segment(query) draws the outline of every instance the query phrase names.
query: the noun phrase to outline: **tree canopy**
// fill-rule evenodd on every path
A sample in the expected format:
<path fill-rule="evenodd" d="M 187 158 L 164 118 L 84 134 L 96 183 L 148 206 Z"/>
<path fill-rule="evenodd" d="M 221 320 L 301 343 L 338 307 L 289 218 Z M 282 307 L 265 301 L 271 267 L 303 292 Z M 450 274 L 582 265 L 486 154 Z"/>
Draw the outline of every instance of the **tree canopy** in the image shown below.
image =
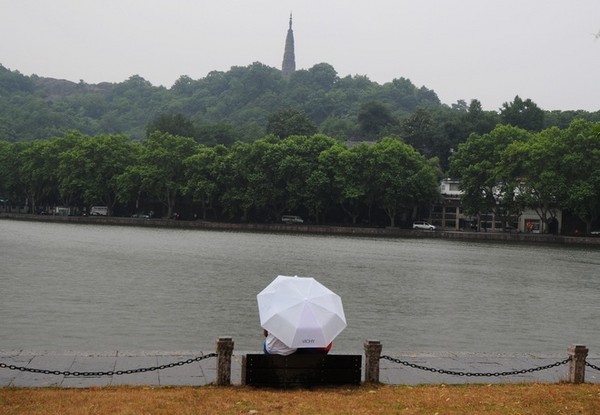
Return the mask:
<path fill-rule="evenodd" d="M 0 169 L 3 179 L 0 183 L 0 198 L 15 206 L 46 207 L 65 205 L 78 208 L 82 212 L 91 205 L 105 204 L 117 216 L 151 209 L 161 216 L 168 217 L 181 212 L 187 217 L 240 221 L 278 221 L 284 213 L 300 213 L 313 223 L 357 221 L 359 217 L 371 223 L 373 211 L 385 213 L 388 225 L 395 226 L 397 220 L 407 220 L 436 199 L 438 190 L 438 169 L 413 148 L 397 139 L 385 138 L 371 146 L 365 144 L 349 148 L 338 140 L 322 134 L 296 135 L 280 138 L 271 134 L 250 143 L 239 141 L 229 147 L 200 145 L 192 138 L 156 131 L 140 142 L 128 139 L 122 135 L 87 136 L 73 131 L 55 139 L 11 143 L 0 140 Z"/>
<path fill-rule="evenodd" d="M 578 217 L 585 224 L 587 233 L 600 216 L 600 124 L 582 120 L 574 120 L 566 130 L 554 127 L 534 133 L 512 126 L 498 126 L 488 134 L 472 134 L 465 143 L 461 144 L 450 160 L 450 174 L 459 180 L 463 194 L 463 208 L 470 214 L 493 212 L 506 220 L 510 217 L 517 217 L 526 208 L 535 210 L 542 221 L 549 225 L 559 210 L 569 212 Z"/>
<path fill-rule="evenodd" d="M 235 141 L 252 141 L 264 136 L 269 118 L 280 110 L 288 108 L 304 112 L 317 129 L 340 139 L 361 141 L 377 139 L 388 133 L 386 126 L 400 124 L 419 109 L 426 109 L 433 120 L 446 120 L 439 124 L 434 124 L 436 137 L 442 136 L 447 143 L 457 139 L 444 137 L 464 128 L 460 135 L 463 142 L 470 132 L 485 133 L 501 122 L 536 131 L 555 125 L 565 129 L 575 117 L 600 122 L 600 112 L 590 113 L 583 111 L 543 111 L 530 99 L 515 97 L 513 101 L 505 103 L 500 111 L 482 111 L 475 98 L 470 106 L 462 100 L 450 106 L 441 104 L 434 90 L 414 85 L 409 79 L 401 77 L 380 85 L 363 75 L 340 77 L 332 66 L 326 63 L 319 63 L 308 69 L 297 70 L 288 81 L 282 79 L 281 70 L 256 62 L 244 67 L 234 66 L 228 71 L 213 71 L 198 80 L 183 74 L 170 88 L 154 86 L 139 75 L 134 75 L 122 82 L 91 84 L 24 75 L 0 66 L 0 139 L 10 141 L 49 139 L 74 129 L 88 135 L 123 134 L 140 141 L 158 126 L 173 134 L 195 137 L 197 141 L 213 145 L 221 139 L 219 131 L 226 125 L 235 135 L 235 140 L 228 136 L 222 138 L 229 146 Z M 209 129 L 209 133 L 189 130 L 191 127 Z M 177 118 L 184 123 L 176 126 Z M 454 129 L 448 131 L 450 123 Z"/>

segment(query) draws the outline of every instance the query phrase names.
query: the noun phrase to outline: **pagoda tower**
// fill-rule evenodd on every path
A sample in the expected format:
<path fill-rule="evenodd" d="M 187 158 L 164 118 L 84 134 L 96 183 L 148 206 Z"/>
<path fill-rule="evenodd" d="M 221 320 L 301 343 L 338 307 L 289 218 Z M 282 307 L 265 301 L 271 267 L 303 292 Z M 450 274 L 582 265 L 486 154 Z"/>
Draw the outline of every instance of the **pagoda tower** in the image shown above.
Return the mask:
<path fill-rule="evenodd" d="M 292 13 L 290 13 L 289 26 L 286 38 L 284 54 L 282 66 L 282 74 L 284 79 L 288 80 L 295 71 L 295 63 L 294 40 L 292 26 Z"/>

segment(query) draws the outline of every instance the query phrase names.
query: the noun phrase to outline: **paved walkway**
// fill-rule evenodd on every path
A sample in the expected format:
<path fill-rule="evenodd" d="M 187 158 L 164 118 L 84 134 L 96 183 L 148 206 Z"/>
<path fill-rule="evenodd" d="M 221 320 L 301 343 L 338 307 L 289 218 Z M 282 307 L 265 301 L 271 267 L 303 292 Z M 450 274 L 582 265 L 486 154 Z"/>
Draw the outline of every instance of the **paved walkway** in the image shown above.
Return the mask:
<path fill-rule="evenodd" d="M 216 379 L 216 357 L 210 357 L 199 361 L 148 372 L 103 376 L 79 376 L 36 373 L 0 367 L 0 387 L 56 387 L 73 388 L 124 385 L 165 386 L 200 386 L 214 383 Z M 198 358 L 213 352 L 121 352 L 99 353 L 71 352 L 36 352 L 16 350 L 0 350 L 0 364 L 56 372 L 114 372 L 156 367 Z M 448 353 L 390 353 L 390 357 L 415 365 L 455 372 L 486 373 L 515 372 L 554 364 L 568 358 L 567 354 L 538 355 L 528 354 Z M 382 383 L 400 385 L 434 384 L 495 383 L 520 383 L 531 382 L 556 383 L 566 380 L 569 363 L 545 370 L 507 376 L 476 377 L 449 375 L 411 367 L 385 359 L 380 359 L 380 379 Z M 249 352 L 234 351 L 232 362 L 232 383 L 238 386 L 241 382 L 241 356 Z M 600 372 L 586 366 L 586 383 L 600 383 Z M 600 367 L 600 356 L 589 355 L 587 362 Z"/>

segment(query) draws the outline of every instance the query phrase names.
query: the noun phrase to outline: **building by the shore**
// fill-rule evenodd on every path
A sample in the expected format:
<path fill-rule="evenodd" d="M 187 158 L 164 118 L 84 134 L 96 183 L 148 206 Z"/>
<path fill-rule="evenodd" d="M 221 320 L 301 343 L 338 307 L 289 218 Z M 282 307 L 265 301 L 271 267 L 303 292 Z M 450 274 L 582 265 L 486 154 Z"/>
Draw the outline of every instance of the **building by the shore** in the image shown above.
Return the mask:
<path fill-rule="evenodd" d="M 432 205 L 429 220 L 432 224 L 444 229 L 453 230 L 462 230 L 499 231 L 511 231 L 537 234 L 542 233 L 561 234 L 563 218 L 560 210 L 554 211 L 554 221 L 549 225 L 543 222 L 537 213 L 531 209 L 524 210 L 521 215 L 508 223 L 504 223 L 502 219 L 492 212 L 483 212 L 476 216 L 466 215 L 462 208 L 461 197 L 463 193 L 459 187 L 459 180 L 447 179 L 441 180 L 440 189 L 442 197 L 441 201 Z"/>

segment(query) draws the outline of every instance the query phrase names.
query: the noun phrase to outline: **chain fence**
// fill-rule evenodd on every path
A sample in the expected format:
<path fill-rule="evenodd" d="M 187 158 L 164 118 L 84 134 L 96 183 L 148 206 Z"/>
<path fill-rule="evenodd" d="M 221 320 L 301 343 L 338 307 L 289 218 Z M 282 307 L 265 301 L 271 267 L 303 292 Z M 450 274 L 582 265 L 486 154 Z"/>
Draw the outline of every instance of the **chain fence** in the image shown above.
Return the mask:
<path fill-rule="evenodd" d="M 494 377 L 513 376 L 541 371 L 567 364 L 571 360 L 571 356 L 561 361 L 543 366 L 526 369 L 500 372 L 471 372 L 457 371 L 442 369 L 438 369 L 420 365 L 388 356 L 383 354 L 380 358 L 399 364 L 416 369 L 437 373 L 456 376 L 477 377 Z"/>
<path fill-rule="evenodd" d="M 586 366 L 587 366 L 598 371 L 600 371 L 600 367 L 594 365 L 586 361 Z"/>
<path fill-rule="evenodd" d="M 69 377 L 97 377 L 132 374 L 156 371 L 178 366 L 182 366 L 203 360 L 208 358 L 217 357 L 217 352 L 204 355 L 177 362 L 151 367 L 147 367 L 135 369 L 112 371 L 65 371 L 41 369 L 32 368 L 6 364 L 7 363 L 0 362 L 0 368 L 6 368 L 10 370 L 33 373 L 45 374 Z"/>
<path fill-rule="evenodd" d="M 32 368 L 8 364 L 0 362 L 0 368 L 5 368 L 10 370 L 33 373 L 70 377 L 90 377 L 117 376 L 156 371 L 186 365 L 213 357 L 217 357 L 218 353 L 210 353 L 201 356 L 185 360 L 157 366 L 125 370 L 107 371 L 64 371 Z M 571 361 L 571 356 L 565 359 L 554 363 L 542 366 L 519 370 L 498 372 L 472 372 L 441 369 L 420 365 L 386 355 L 381 355 L 380 359 L 386 360 L 412 368 L 430 372 L 455 376 L 476 377 L 497 377 L 512 376 L 536 372 L 546 370 L 564 365 Z M 585 365 L 595 370 L 600 371 L 599 367 L 586 361 Z"/>

